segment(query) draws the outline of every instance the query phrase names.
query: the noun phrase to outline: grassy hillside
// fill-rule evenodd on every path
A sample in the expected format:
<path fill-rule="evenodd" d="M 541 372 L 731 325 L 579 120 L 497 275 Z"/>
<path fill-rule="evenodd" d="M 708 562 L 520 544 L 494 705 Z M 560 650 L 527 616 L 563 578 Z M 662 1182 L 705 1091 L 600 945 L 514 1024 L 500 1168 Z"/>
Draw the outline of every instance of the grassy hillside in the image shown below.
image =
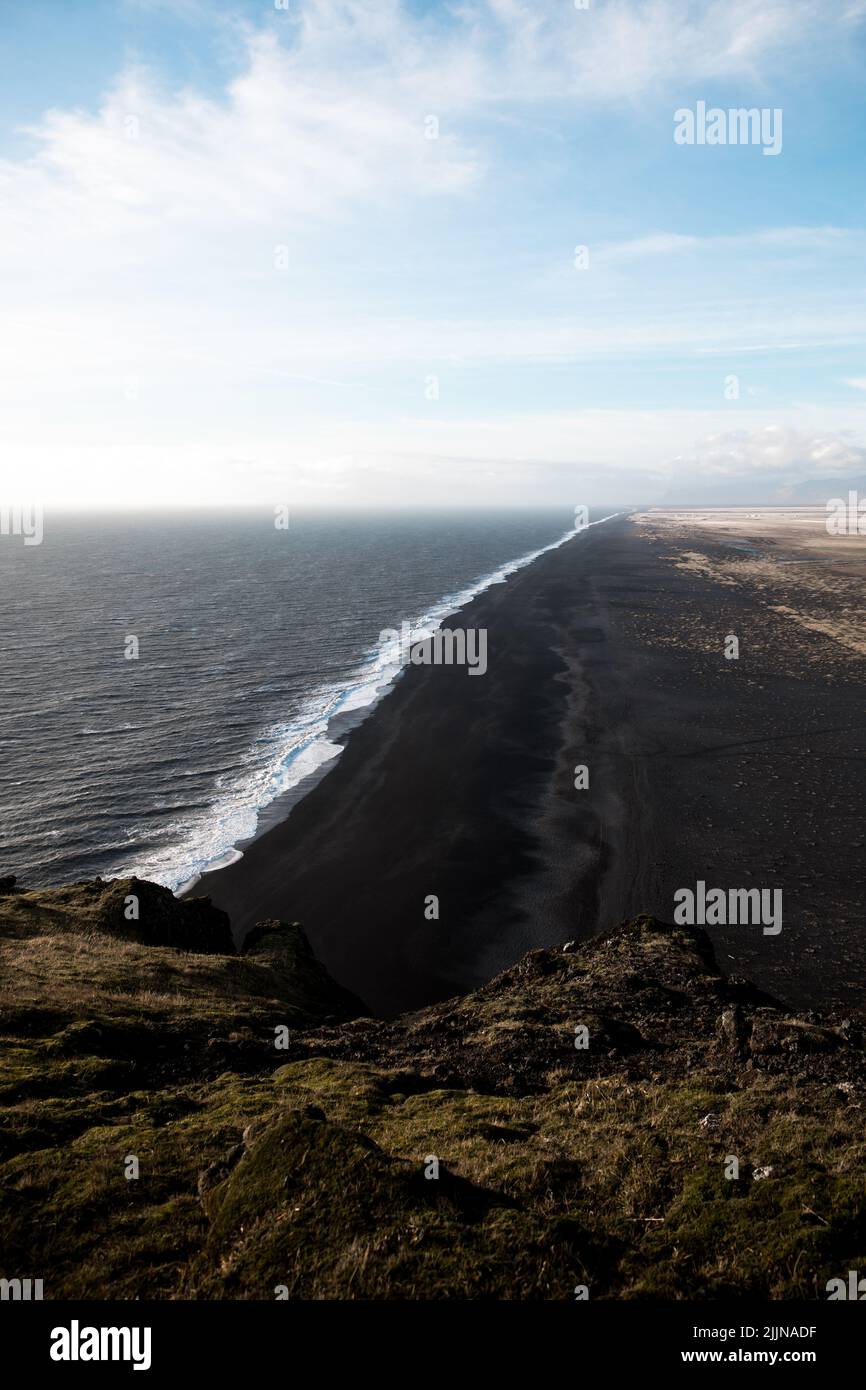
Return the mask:
<path fill-rule="evenodd" d="M 1 1276 L 44 1278 L 46 1298 L 571 1298 L 581 1284 L 592 1298 L 754 1296 L 824 1298 L 827 1279 L 866 1266 L 864 1043 L 856 1021 L 795 1017 L 744 981 L 721 976 L 705 933 L 641 918 L 577 948 L 536 951 L 475 994 L 391 1021 L 376 1020 L 324 973 L 298 925 L 262 924 L 234 954 L 226 919 L 205 901 L 178 902 L 163 889 L 133 880 L 29 893 L 5 889 L 0 899 Z M 138 920 L 127 921 L 125 904 L 138 899 Z"/>

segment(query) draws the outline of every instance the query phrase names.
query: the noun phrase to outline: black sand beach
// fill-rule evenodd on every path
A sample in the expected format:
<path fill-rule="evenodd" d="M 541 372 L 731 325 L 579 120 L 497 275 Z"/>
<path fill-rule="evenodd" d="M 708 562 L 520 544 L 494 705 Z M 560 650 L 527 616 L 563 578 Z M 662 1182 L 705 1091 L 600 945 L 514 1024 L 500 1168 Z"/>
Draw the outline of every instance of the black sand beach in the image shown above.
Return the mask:
<path fill-rule="evenodd" d="M 782 888 L 785 927 L 775 938 L 750 925 L 710 930 L 724 965 L 799 1006 L 850 1002 L 862 992 L 866 957 L 860 902 L 864 738 L 861 681 L 820 661 L 826 638 L 815 632 L 807 654 L 789 642 L 790 625 L 774 618 L 747 587 L 725 587 L 670 563 L 670 546 L 624 518 L 591 529 L 472 601 L 447 625 L 488 629 L 488 672 L 481 677 L 449 666 L 409 668 L 367 720 L 348 735 L 343 756 L 286 819 L 248 847 L 238 864 L 206 876 L 191 890 L 229 912 L 237 937 L 266 917 L 301 921 L 317 954 L 340 983 L 359 994 L 376 1013 L 391 1015 L 479 985 L 531 948 L 586 936 L 642 910 L 672 921 L 675 891 L 704 879 L 708 886 Z M 724 660 L 724 637 L 732 631 L 741 637 L 740 660 Z M 590 788 L 574 789 L 574 768 L 588 765 Z M 439 920 L 426 919 L 425 899 L 439 898 Z"/>

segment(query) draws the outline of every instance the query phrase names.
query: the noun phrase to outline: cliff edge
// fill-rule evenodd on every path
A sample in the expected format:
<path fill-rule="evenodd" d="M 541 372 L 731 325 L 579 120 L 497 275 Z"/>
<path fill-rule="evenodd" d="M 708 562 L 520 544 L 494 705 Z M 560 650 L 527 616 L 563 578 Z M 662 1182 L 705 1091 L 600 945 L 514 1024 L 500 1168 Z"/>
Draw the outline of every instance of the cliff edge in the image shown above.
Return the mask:
<path fill-rule="evenodd" d="M 45 1298 L 576 1298 L 824 1297 L 827 1280 L 866 1266 L 863 1113 L 866 1059 L 859 1021 L 794 1014 L 743 980 L 721 972 L 706 934 L 641 916 L 585 943 L 532 953 L 476 992 L 390 1021 L 376 1020 L 318 964 L 298 924 L 262 923 L 236 952 L 226 919 L 205 900 L 183 900 L 137 879 L 34 892 L 0 883 L 1 1186 L 0 1277 L 44 1279 Z"/>

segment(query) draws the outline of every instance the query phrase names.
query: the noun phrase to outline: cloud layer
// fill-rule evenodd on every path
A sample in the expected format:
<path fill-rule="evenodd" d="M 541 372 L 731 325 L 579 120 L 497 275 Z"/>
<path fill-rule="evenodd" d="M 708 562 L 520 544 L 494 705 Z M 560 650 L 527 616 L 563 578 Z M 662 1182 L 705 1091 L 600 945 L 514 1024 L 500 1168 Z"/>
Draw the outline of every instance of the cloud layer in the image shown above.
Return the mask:
<path fill-rule="evenodd" d="M 0 353 L 5 385 L 2 482 L 17 491 L 25 484 L 68 497 L 139 500 L 148 489 L 181 500 L 260 495 L 274 485 L 315 497 L 369 497 L 371 477 L 427 501 L 432 476 L 479 501 L 496 482 L 494 452 L 513 496 L 560 490 L 565 464 L 663 478 L 676 455 L 697 470 L 734 479 L 753 470 L 823 469 L 842 430 L 856 434 L 865 412 L 856 399 L 864 343 L 863 234 L 857 228 L 803 225 L 772 208 L 764 223 L 712 231 L 643 224 L 638 200 L 592 244 L 590 272 L 578 275 L 571 260 L 582 219 L 603 227 L 605 210 L 561 187 L 560 171 L 592 120 L 626 121 L 626 145 L 695 84 L 728 81 L 760 92 L 780 70 L 834 71 L 865 14 L 849 1 L 609 0 L 581 11 L 565 1 L 475 0 L 417 10 L 394 0 L 304 0 L 253 25 L 231 21 L 237 71 L 219 90 L 172 86 L 154 62 L 128 67 L 84 109 L 47 108 L 27 132 L 28 155 L 0 160 L 0 280 L 7 317 Z M 735 358 L 820 351 L 853 355 L 832 377 L 849 399 L 835 415 L 805 394 L 733 431 L 722 403 L 722 383 Z M 131 8 L 180 13 L 191 25 L 214 26 L 212 7 L 185 0 L 127 0 Z M 580 380 L 544 374 L 605 366 L 606 408 L 597 408 Z M 606 148 L 591 147 L 574 181 L 578 191 L 611 161 Z M 714 395 L 703 407 L 687 393 L 699 377 Z M 807 411 L 814 438 L 793 417 Z"/>

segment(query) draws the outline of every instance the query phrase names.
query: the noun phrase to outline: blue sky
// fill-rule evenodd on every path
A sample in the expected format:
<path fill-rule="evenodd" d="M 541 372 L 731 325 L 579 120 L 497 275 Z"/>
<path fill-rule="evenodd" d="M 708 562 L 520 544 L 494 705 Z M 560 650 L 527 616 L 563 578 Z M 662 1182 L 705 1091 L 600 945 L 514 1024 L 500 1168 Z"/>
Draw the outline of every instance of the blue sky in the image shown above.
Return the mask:
<path fill-rule="evenodd" d="M 728 496 L 781 495 L 804 479 L 866 474 L 866 178 L 866 0 L 594 0 L 582 11 L 570 0 L 465 0 L 459 4 L 358 0 L 220 3 L 215 0 L 4 0 L 0 10 L 0 273 L 5 322 L 0 417 L 4 492 L 83 504 L 272 502 L 357 504 L 642 502 L 722 487 Z M 771 157 L 754 145 L 676 145 L 674 112 L 697 106 L 782 110 L 782 151 Z M 588 247 L 588 268 L 575 269 L 575 247 Z"/>

